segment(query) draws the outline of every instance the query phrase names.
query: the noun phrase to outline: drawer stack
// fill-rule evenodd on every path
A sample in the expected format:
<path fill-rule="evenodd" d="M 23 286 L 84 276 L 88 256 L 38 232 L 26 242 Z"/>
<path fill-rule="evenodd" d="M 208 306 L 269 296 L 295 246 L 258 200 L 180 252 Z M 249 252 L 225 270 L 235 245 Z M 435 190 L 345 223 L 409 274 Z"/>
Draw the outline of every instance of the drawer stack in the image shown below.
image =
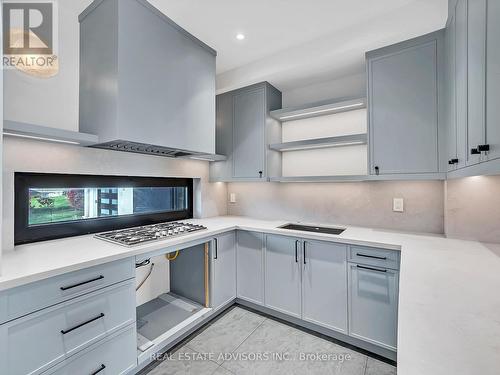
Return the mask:
<path fill-rule="evenodd" d="M 128 259 L 73 272 L 16 288 L 0 293 L 0 373 L 9 375 L 51 373 L 61 374 L 74 373 L 76 368 L 89 367 L 88 373 L 93 373 L 101 369 L 103 374 L 120 374 L 136 366 L 135 299 L 135 269 L 133 259 Z"/>

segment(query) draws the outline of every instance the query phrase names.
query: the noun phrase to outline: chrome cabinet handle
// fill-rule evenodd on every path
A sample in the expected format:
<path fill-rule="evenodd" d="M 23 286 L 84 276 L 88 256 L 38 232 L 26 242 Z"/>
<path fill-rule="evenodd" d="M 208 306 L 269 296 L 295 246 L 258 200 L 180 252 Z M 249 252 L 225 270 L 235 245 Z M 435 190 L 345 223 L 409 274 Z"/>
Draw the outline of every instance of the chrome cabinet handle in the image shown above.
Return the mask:
<path fill-rule="evenodd" d="M 88 324 L 104 317 L 105 315 L 106 314 L 102 313 L 97 316 L 84 322 L 77 325 L 69 329 L 65 330 L 61 330 L 61 332 L 63 335 L 71 332 Z"/>
<path fill-rule="evenodd" d="M 79 286 L 94 282 L 105 278 L 103 277 L 105 276 L 101 275 L 97 277 L 92 279 L 75 284 L 68 286 L 66 286 L 60 287 L 60 290 L 65 291 Z"/>
<path fill-rule="evenodd" d="M 299 241 L 297 239 L 295 242 L 295 262 L 298 263 L 298 245 Z"/>
<path fill-rule="evenodd" d="M 214 260 L 217 260 L 218 258 L 218 239 L 216 238 L 214 238 L 215 252 L 214 256 Z"/>

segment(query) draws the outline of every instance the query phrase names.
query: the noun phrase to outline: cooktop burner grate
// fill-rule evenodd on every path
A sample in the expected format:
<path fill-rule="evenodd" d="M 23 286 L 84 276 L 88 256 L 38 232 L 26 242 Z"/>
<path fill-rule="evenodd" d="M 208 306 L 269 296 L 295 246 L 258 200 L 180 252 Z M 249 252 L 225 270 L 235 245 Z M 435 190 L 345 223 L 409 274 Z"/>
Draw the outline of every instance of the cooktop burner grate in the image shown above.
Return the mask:
<path fill-rule="evenodd" d="M 95 235 L 96 238 L 129 247 L 152 241 L 156 241 L 188 234 L 196 231 L 208 229 L 205 226 L 188 223 L 174 222 L 165 223 L 155 224 L 101 233 Z"/>

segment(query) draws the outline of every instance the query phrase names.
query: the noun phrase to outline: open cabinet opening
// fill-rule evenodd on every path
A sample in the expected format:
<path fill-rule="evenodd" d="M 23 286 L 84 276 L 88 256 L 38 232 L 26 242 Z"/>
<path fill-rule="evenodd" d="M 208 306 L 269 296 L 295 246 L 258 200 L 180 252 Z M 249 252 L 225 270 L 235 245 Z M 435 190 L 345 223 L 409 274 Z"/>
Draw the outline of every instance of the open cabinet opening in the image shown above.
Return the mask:
<path fill-rule="evenodd" d="M 157 344 L 162 346 L 183 329 L 210 310 L 209 281 L 209 248 L 207 243 L 166 254 L 153 257 L 136 264 L 137 334 L 137 347 L 139 356 Z"/>

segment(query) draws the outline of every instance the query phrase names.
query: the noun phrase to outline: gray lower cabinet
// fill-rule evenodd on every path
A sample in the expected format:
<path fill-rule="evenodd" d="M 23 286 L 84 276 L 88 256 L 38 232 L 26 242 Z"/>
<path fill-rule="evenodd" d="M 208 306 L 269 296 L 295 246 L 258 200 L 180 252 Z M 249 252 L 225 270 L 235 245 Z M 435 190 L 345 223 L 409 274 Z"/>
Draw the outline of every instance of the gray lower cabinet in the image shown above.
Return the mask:
<path fill-rule="evenodd" d="M 118 375 L 128 373 L 136 367 L 137 363 L 136 334 L 136 325 L 132 324 L 127 328 L 112 335 L 98 343 L 79 353 L 71 357 L 60 364 L 55 366 L 43 374 L 63 375 L 86 374 Z"/>
<path fill-rule="evenodd" d="M 368 80 L 369 141 L 370 175 L 401 174 L 429 174 L 442 172 L 438 149 L 442 140 L 441 129 L 444 125 L 443 117 L 440 111 L 440 106 L 444 106 L 444 93 L 441 87 L 444 57 L 444 31 L 440 31 L 367 53 Z"/>
<path fill-rule="evenodd" d="M 236 296 L 236 261 L 235 238 L 235 232 L 229 232 L 215 238 L 213 243 L 212 260 L 213 270 L 212 307 L 217 308 L 233 300 Z"/>
<path fill-rule="evenodd" d="M 130 325 L 135 322 L 135 280 L 128 280 L 100 290 L 33 313 L 4 324 L 0 325 L 0 374 L 21 375 L 42 372 L 113 333 Z"/>
<path fill-rule="evenodd" d="M 0 324 L 7 321 L 12 320 L 30 313 L 68 300 L 106 287 L 115 284 L 124 280 L 135 278 L 135 265 L 133 257 L 72 272 L 47 279 L 0 292 Z"/>
<path fill-rule="evenodd" d="M 227 160 L 210 163 L 210 181 L 266 181 L 267 177 L 281 175 L 281 152 L 268 149 L 268 144 L 281 142 L 281 124 L 276 120 L 270 117 L 270 111 L 280 109 L 282 105 L 281 98 L 281 92 L 267 82 L 263 82 L 218 95 L 216 99 L 216 154 L 227 155 Z"/>
<path fill-rule="evenodd" d="M 347 333 L 347 246 L 342 244 L 305 240 L 302 247 L 302 319 L 343 333 Z"/>
<path fill-rule="evenodd" d="M 301 316 L 301 270 L 302 256 L 300 253 L 301 241 L 291 237 L 272 235 L 266 235 L 265 256 L 265 306 L 289 315 L 300 318 Z"/>
<path fill-rule="evenodd" d="M 348 272 L 349 335 L 354 337 L 391 350 L 396 350 L 397 344 L 397 322 L 398 300 L 399 271 L 380 267 L 349 263 Z"/>
<path fill-rule="evenodd" d="M 236 247 L 237 255 L 237 297 L 244 300 L 260 305 L 264 305 L 264 237 L 263 233 L 244 231 L 236 231 L 237 243 Z"/>

